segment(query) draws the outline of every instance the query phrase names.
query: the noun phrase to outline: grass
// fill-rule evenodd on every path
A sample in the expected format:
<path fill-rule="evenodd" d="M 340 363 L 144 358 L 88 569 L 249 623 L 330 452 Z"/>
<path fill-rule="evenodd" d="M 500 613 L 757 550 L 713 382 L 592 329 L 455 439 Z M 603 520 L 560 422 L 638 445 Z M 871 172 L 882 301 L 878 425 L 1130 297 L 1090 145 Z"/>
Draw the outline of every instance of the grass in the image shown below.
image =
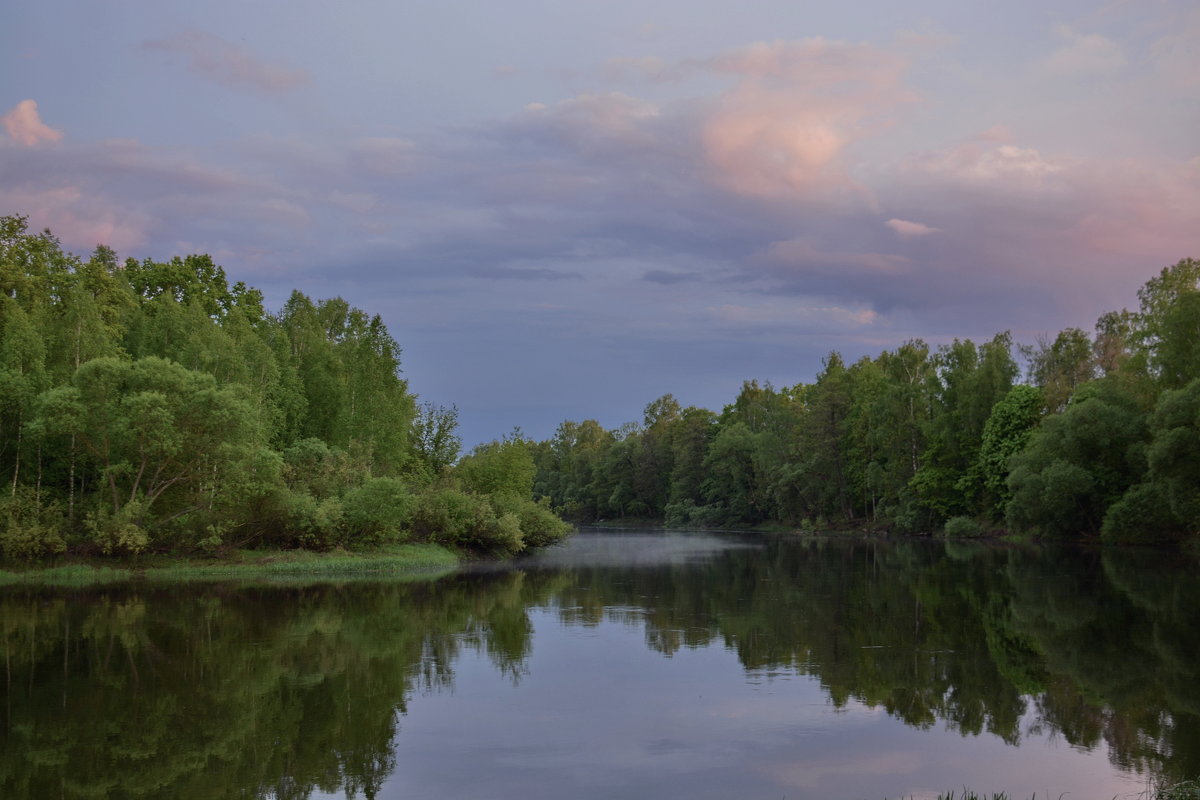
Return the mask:
<path fill-rule="evenodd" d="M 1189 780 L 1158 787 L 1140 796 L 1148 800 L 1200 800 L 1200 780 Z M 1012 800 L 1006 793 L 981 794 L 965 788 L 960 795 L 953 792 L 939 794 L 937 800 Z M 1036 794 L 1031 800 L 1037 800 Z"/>
<path fill-rule="evenodd" d="M 349 552 L 337 550 L 325 553 L 306 551 L 232 551 L 209 557 L 147 556 L 117 567 L 98 561 L 51 566 L 34 565 L 0 570 L 0 585 L 38 585 L 77 586 L 138 581 L 166 582 L 208 580 L 245 580 L 314 579 L 393 576 L 425 576 L 447 572 L 459 564 L 458 556 L 443 547 L 429 544 L 402 544 L 364 551 Z"/>
<path fill-rule="evenodd" d="M 1154 800 L 1200 800 L 1200 780 L 1190 780 L 1180 782 L 1169 786 L 1158 789 L 1154 796 Z"/>

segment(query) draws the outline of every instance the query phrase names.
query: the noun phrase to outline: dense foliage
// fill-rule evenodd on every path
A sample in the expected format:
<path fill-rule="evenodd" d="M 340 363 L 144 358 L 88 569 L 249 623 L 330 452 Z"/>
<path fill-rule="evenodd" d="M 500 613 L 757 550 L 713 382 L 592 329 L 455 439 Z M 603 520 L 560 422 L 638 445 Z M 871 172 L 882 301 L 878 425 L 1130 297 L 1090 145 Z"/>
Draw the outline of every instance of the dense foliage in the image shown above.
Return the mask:
<path fill-rule="evenodd" d="M 548 496 L 554 508 L 577 521 L 621 517 L 664 518 L 669 524 L 727 526 L 775 524 L 813 528 L 851 526 L 972 535 L 1001 528 L 1059 537 L 1099 537 L 1116 542 L 1196 539 L 1200 530 L 1200 262 L 1186 259 L 1162 271 L 1139 291 L 1140 310 L 1106 313 L 1091 334 L 1073 327 L 1033 346 L 1016 347 L 1006 332 L 982 344 L 958 340 L 933 350 L 919 339 L 849 365 L 831 352 L 815 382 L 780 388 L 750 380 L 721 414 L 681 405 L 669 394 L 648 405 L 642 422 L 607 431 L 594 420 L 562 422 L 553 438 L 537 444 L 535 492 Z M 1028 365 L 1023 383 L 1017 357 Z"/>
<path fill-rule="evenodd" d="M 100 246 L 86 262 L 64 251 L 51 233 L 29 234 L 24 217 L 2 217 L 0 221 L 0 477 L 0 550 L 5 558 L 33 558 L 71 550 L 115 554 L 244 546 L 331 548 L 394 543 L 414 536 L 479 551 L 510 553 L 560 539 L 568 528 L 545 507 L 532 501 L 532 445 L 518 436 L 493 443 L 460 461 L 456 410 L 417 404 L 400 372 L 400 349 L 378 316 L 372 317 L 338 298 L 316 302 L 296 291 L 277 315 L 264 310 L 262 294 L 240 282 L 232 284 L 207 255 L 119 264 L 113 251 Z M 501 466 L 507 478 L 487 478 Z"/>

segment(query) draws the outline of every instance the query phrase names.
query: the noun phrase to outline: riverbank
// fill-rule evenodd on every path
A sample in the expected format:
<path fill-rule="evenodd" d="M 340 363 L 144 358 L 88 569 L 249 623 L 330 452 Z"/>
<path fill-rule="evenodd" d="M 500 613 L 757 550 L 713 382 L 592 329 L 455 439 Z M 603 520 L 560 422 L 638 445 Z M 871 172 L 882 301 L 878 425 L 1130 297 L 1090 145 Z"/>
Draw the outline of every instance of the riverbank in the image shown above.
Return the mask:
<path fill-rule="evenodd" d="M 1188 780 L 1156 788 L 1143 795 L 1144 800 L 1200 800 L 1200 780 Z M 938 796 L 938 800 L 1011 800 L 1010 796 L 1005 793 L 981 794 L 965 788 L 960 795 L 952 791 Z"/>
<path fill-rule="evenodd" d="M 460 558 L 448 548 L 432 544 L 403 544 L 368 550 L 316 552 L 301 550 L 230 550 L 211 556 L 148 555 L 118 562 L 106 559 L 72 559 L 56 564 L 36 563 L 6 566 L 0 570 L 0 585 L 83 585 L 137 581 L 168 581 L 283 579 L 314 579 L 368 576 L 425 576 L 447 572 L 459 566 Z"/>

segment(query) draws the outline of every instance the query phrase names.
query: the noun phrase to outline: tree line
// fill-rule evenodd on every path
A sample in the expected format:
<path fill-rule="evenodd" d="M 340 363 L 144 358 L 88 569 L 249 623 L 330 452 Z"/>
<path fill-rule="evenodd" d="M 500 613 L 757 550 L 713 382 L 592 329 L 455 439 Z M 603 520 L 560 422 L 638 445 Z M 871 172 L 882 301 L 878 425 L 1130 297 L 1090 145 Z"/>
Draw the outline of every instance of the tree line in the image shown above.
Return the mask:
<path fill-rule="evenodd" d="M 1200 533 L 1200 261 L 1185 258 L 1147 281 L 1138 293 L 1138 309 L 1104 313 L 1092 332 L 1073 327 L 1029 345 L 1016 345 L 1008 332 L 981 344 L 963 339 L 935 348 L 918 339 L 848 365 L 836 351 L 829 354 L 814 382 L 779 388 L 750 380 L 721 412 L 683 406 L 669 393 L 646 406 L 642 422 L 607 430 L 594 420 L 563 422 L 552 437 L 535 445 L 536 490 L 567 518 L 583 521 L 626 517 L 658 518 L 677 526 L 733 526 L 780 525 L 816 529 L 850 526 L 915 533 L 943 530 L 958 536 L 1003 529 L 1043 536 L 1134 542 L 1195 540 Z"/>
<path fill-rule="evenodd" d="M 509 553 L 559 540 L 570 528 L 532 497 L 533 463 L 529 443 L 517 435 L 489 443 L 460 459 L 456 409 L 418 403 L 400 372 L 401 349 L 380 320 L 338 298 L 315 301 L 296 291 L 276 314 L 265 310 L 262 292 L 235 281 L 206 254 L 120 263 L 112 250 L 100 245 L 86 261 L 65 251 L 51 232 L 31 233 L 23 216 L 0 216 L 0 550 L 7 559 L 52 556 L 68 550 L 123 555 L 152 551 L 210 551 L 225 547 L 356 547 L 419 539 L 482 551 Z"/>

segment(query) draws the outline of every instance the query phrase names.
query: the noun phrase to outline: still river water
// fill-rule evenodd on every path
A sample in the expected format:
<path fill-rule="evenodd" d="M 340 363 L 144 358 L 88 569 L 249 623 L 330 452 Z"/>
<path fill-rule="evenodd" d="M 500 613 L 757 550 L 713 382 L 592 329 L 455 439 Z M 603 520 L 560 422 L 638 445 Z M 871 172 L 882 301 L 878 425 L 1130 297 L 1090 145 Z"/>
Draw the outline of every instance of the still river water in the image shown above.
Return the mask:
<path fill-rule="evenodd" d="M 965 786 L 1018 798 L 1137 797 L 1152 778 L 1200 776 L 1200 582 L 1194 562 L 1140 551 L 1037 550 L 923 541 L 857 541 L 680 533 L 584 531 L 566 544 L 516 564 L 462 570 L 436 580 L 287 585 L 141 585 L 80 590 L 15 588 L 0 592 L 5 665 L 0 797 L 131 798 L 625 798 L 733 798 L 853 800 L 929 796 Z"/>

